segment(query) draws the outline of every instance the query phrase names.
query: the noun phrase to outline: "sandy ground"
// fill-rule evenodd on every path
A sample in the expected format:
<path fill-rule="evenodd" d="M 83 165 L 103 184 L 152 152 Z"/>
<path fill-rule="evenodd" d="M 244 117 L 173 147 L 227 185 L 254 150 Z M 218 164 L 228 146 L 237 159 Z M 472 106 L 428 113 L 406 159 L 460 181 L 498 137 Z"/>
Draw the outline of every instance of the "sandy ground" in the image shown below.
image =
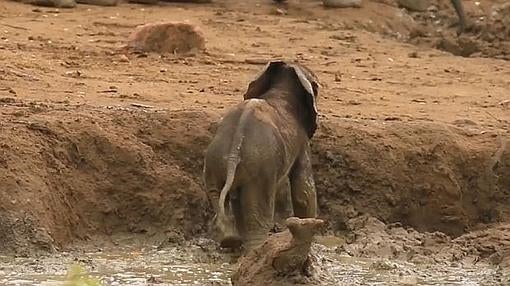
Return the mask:
<path fill-rule="evenodd" d="M 324 10 L 317 1 L 291 1 L 282 16 L 269 1 L 224 1 L 209 5 L 163 4 L 156 6 L 125 4 L 115 7 L 79 6 L 74 9 L 43 8 L 7 1 L 0 2 L 0 236 L 4 253 L 30 254 L 72 247 L 72 242 L 107 238 L 112 234 L 138 234 L 177 243 L 185 238 L 206 236 L 211 211 L 200 182 L 203 153 L 214 131 L 214 124 L 229 107 L 240 101 L 248 83 L 269 59 L 281 58 L 299 61 L 316 71 L 322 85 L 319 103 L 321 125 L 313 145 L 321 217 L 328 222 L 330 234 L 356 233 L 349 220 L 365 214 L 378 218 L 386 224 L 398 223 L 422 232 L 440 231 L 450 236 L 445 244 L 476 231 L 488 231 L 491 238 L 487 243 L 483 234 L 472 239 L 483 245 L 470 252 L 483 260 L 491 256 L 497 265 L 503 261 L 509 244 L 507 223 L 510 209 L 510 65 L 507 59 L 509 34 L 504 25 L 488 16 L 498 1 L 485 1 L 479 7 L 470 2 L 465 5 L 471 20 L 484 13 L 489 20 L 479 23 L 460 40 L 455 37 L 454 14 L 447 1 L 439 1 L 438 24 L 424 13 L 409 14 L 390 3 L 367 1 L 361 9 Z M 137 25 L 163 20 L 187 21 L 200 27 L 205 34 L 207 51 L 203 54 L 187 56 L 134 53 L 123 49 L 126 39 Z M 466 58 L 435 49 L 446 41 L 461 49 L 476 46 L 477 52 Z"/>

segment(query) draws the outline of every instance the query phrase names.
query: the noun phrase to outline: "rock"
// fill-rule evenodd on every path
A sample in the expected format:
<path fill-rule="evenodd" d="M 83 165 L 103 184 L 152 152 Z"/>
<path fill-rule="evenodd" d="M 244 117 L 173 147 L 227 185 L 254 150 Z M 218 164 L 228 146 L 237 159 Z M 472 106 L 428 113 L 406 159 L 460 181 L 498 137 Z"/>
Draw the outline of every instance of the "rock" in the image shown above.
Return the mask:
<path fill-rule="evenodd" d="M 288 13 L 284 10 L 279 8 L 276 8 L 273 12 L 274 15 L 285 15 Z"/>
<path fill-rule="evenodd" d="M 506 109 L 510 108 L 510 100 L 504 100 L 502 101 L 497 104 L 504 108 L 508 108 Z"/>
<path fill-rule="evenodd" d="M 403 7 L 411 11 L 418 11 L 423 12 L 421 11 L 426 11 L 430 5 L 430 1 L 428 0 L 398 0 L 398 2 L 399 6 Z"/>
<path fill-rule="evenodd" d="M 119 56 L 119 62 L 130 62 L 129 58 L 127 56 L 123 54 Z"/>
<path fill-rule="evenodd" d="M 291 217 L 286 220 L 287 230 L 283 232 L 272 235 L 259 247 L 250 252 L 240 260 L 239 267 L 232 277 L 232 285 L 294 285 L 296 281 L 306 282 L 307 285 L 315 285 L 312 273 L 311 247 L 315 234 L 324 228 L 324 221 L 312 218 L 302 219 Z"/>
<path fill-rule="evenodd" d="M 47 7 L 64 8 L 73 8 L 77 5 L 75 0 L 27 0 L 22 2 L 25 2 L 23 3 L 39 6 Z"/>
<path fill-rule="evenodd" d="M 418 52 L 414 51 L 412 53 L 411 51 L 408 55 L 409 58 L 419 58 Z"/>
<path fill-rule="evenodd" d="M 128 47 L 147 52 L 170 53 L 192 53 L 205 50 L 205 39 L 200 29 L 196 26 L 190 24 L 177 22 L 162 22 L 160 23 L 152 23 L 140 26 L 131 34 L 128 40 Z"/>
<path fill-rule="evenodd" d="M 361 7 L 362 1 L 363 0 L 323 0 L 323 3 L 324 7 L 333 8 L 347 8 L 352 7 L 357 8 Z"/>
<path fill-rule="evenodd" d="M 397 264 L 393 263 L 389 260 L 385 259 L 381 260 L 378 260 L 374 262 L 370 265 L 370 269 L 372 270 L 379 271 L 389 271 L 394 270 L 398 268 Z"/>
<path fill-rule="evenodd" d="M 84 4 L 100 6 L 117 6 L 120 0 L 75 0 L 78 2 L 76 3 Z"/>

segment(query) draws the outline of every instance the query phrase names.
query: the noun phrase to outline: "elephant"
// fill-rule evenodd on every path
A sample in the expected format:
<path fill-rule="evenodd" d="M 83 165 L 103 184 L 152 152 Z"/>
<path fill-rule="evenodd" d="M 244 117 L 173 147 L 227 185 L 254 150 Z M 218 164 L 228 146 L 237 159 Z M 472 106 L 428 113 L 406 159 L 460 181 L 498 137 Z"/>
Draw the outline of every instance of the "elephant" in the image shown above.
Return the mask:
<path fill-rule="evenodd" d="M 261 74 L 249 84 L 243 101 L 230 109 L 219 123 L 215 135 L 207 148 L 204 160 L 203 177 L 206 192 L 215 212 L 215 217 L 212 221 L 217 239 L 223 248 L 241 248 L 247 251 L 261 244 L 265 239 L 275 222 L 275 215 L 283 219 L 292 216 L 303 218 L 315 218 L 317 214 L 317 198 L 311 163 L 310 142 L 317 128 L 318 114 L 316 103 L 319 90 L 318 79 L 312 71 L 303 65 L 279 61 L 269 61 Z"/>
<path fill-rule="evenodd" d="M 82 4 L 94 5 L 99 6 L 117 6 L 120 0 L 18 0 L 23 3 L 28 4 L 39 6 L 49 7 L 62 8 L 72 8 L 76 7 L 77 3 Z"/>
<path fill-rule="evenodd" d="M 450 0 L 450 1 L 454 8 L 459 19 L 459 26 L 457 31 L 457 35 L 461 35 L 465 30 L 466 26 L 466 20 L 465 15 L 464 8 L 462 4 L 461 0 Z"/>

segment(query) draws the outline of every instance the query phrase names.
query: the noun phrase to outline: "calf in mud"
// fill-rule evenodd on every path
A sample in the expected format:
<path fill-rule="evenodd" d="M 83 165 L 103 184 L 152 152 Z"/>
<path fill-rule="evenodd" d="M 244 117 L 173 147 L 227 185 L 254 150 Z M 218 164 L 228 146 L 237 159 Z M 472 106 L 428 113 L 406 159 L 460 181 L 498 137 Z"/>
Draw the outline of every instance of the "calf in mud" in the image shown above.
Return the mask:
<path fill-rule="evenodd" d="M 263 72 L 250 84 L 244 96 L 245 100 L 230 110 L 219 124 L 216 134 L 206 151 L 203 174 L 206 191 L 216 214 L 214 222 L 221 247 L 228 248 L 236 248 L 242 246 L 246 250 L 256 247 L 264 241 L 275 222 L 275 217 L 282 220 L 293 215 L 300 218 L 314 218 L 317 214 L 317 199 L 311 164 L 309 140 L 313 137 L 317 127 L 317 115 L 316 101 L 319 87 L 317 79 L 313 72 L 304 66 L 280 61 L 273 61 L 268 63 Z"/>

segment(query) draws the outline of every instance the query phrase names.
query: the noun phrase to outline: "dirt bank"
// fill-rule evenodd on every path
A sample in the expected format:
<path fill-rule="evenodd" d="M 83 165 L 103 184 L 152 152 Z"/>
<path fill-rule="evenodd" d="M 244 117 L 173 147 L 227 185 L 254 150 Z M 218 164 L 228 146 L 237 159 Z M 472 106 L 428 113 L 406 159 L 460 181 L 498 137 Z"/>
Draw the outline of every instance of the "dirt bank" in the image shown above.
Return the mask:
<path fill-rule="evenodd" d="M 138 107 L 110 108 L 32 103 L 3 99 L 1 132 L 0 177 L 2 243 L 6 252 L 26 252 L 34 249 L 49 250 L 63 246 L 76 239 L 86 239 L 91 236 L 124 233 L 144 233 L 149 236 L 164 233 L 185 237 L 205 235 L 211 211 L 201 186 L 202 155 L 213 131 L 218 115 L 198 110 L 176 111 L 147 109 Z M 330 224 L 333 231 L 345 229 L 346 220 L 360 213 L 368 213 L 386 222 L 398 221 L 422 231 L 440 231 L 457 236 L 479 224 L 506 220 L 509 205 L 508 187 L 510 146 L 501 144 L 509 135 L 455 127 L 429 123 L 380 122 L 324 119 L 314 144 L 315 167 L 321 214 Z"/>
<path fill-rule="evenodd" d="M 204 124 L 210 121 L 203 112 L 184 112 L 162 116 L 137 110 L 115 110 L 36 104 L 15 103 L 2 109 L 1 141 L 0 174 L 2 203 L 1 228 L 4 251 L 25 251 L 34 247 L 50 250 L 76 239 L 86 239 L 95 234 L 109 234 L 122 232 L 154 234 L 166 231 L 180 233 L 189 237 L 204 232 L 209 211 L 205 196 L 200 185 L 201 156 L 208 134 Z"/>
<path fill-rule="evenodd" d="M 488 132 L 475 126 L 461 128 L 457 126 L 440 124 L 429 122 L 414 122 L 331 120 L 323 124 L 314 144 L 316 179 L 320 194 L 321 213 L 335 225 L 335 229 L 344 230 L 346 220 L 360 212 L 371 214 L 387 222 L 399 222 L 412 226 L 420 231 L 440 231 L 456 237 L 477 224 L 496 222 L 508 217 L 508 179 L 510 175 L 510 146 L 507 133 Z"/>

